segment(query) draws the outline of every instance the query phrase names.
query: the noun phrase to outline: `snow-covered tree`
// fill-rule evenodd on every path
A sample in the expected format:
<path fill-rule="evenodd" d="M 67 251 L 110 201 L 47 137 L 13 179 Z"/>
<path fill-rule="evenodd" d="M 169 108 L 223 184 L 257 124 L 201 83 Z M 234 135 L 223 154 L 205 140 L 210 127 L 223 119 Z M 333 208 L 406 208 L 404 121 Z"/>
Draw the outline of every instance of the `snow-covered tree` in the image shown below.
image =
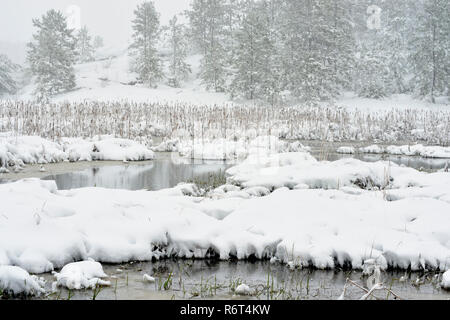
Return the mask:
<path fill-rule="evenodd" d="M 348 77 L 346 75 L 351 65 L 353 40 L 349 18 L 349 1 L 311 0 L 285 0 L 283 8 L 284 12 L 283 17 L 284 24 L 281 32 L 283 39 L 283 60 L 285 76 L 285 85 L 292 95 L 306 102 L 316 102 L 320 100 L 332 98 L 336 96 Z"/>
<path fill-rule="evenodd" d="M 0 96 L 4 94 L 11 94 L 17 91 L 17 84 L 13 77 L 13 73 L 19 69 L 19 66 L 11 61 L 6 55 L 0 54 Z"/>
<path fill-rule="evenodd" d="M 235 72 L 230 88 L 232 96 L 242 96 L 248 99 L 263 99 L 275 104 L 280 90 L 280 68 L 274 24 L 270 3 L 267 1 L 258 1 L 248 0 L 245 5 L 245 14 L 241 21 L 240 26 L 236 34 L 237 42 L 233 63 Z"/>
<path fill-rule="evenodd" d="M 104 42 L 102 37 L 100 36 L 95 36 L 93 42 L 93 46 L 95 50 L 96 50 L 104 46 Z"/>
<path fill-rule="evenodd" d="M 170 48 L 169 65 L 168 85 L 175 87 L 179 87 L 181 82 L 185 80 L 188 76 L 191 71 L 190 65 L 186 63 L 186 60 L 188 48 L 188 44 L 185 25 L 178 23 L 178 19 L 175 15 L 169 22 L 168 32 Z"/>
<path fill-rule="evenodd" d="M 226 86 L 227 74 L 226 70 L 227 54 L 225 47 L 224 40 L 226 36 L 225 23 L 225 2 L 218 0 L 193 0 L 191 8 L 187 13 L 190 22 L 191 32 L 197 48 L 201 52 L 202 57 L 199 76 L 207 89 L 213 89 L 217 92 L 224 91 Z"/>
<path fill-rule="evenodd" d="M 380 47 L 373 43 L 362 45 L 357 55 L 356 68 L 356 92 L 360 97 L 371 98 L 381 98 L 387 96 L 389 91 L 389 71 L 388 62 L 383 54 L 383 52 Z"/>
<path fill-rule="evenodd" d="M 158 14 L 152 1 L 148 1 L 139 5 L 134 12 L 135 18 L 133 21 L 133 41 L 130 47 L 130 54 L 132 58 L 131 71 L 138 73 L 138 80 L 152 87 L 156 87 L 159 81 L 163 78 L 162 63 L 157 51 L 156 45 L 160 34 L 160 19 Z"/>
<path fill-rule="evenodd" d="M 33 25 L 37 28 L 37 32 L 33 36 L 33 41 L 28 44 L 28 54 L 27 58 L 34 76 L 36 76 L 36 87 L 35 94 L 38 100 L 47 100 L 50 96 L 73 89 L 76 86 L 74 68 L 73 68 L 76 57 L 76 52 L 75 48 L 76 40 L 73 34 L 73 30 L 69 29 L 67 25 L 66 19 L 62 13 L 54 10 L 50 10 L 39 19 L 33 19 Z"/>
<path fill-rule="evenodd" d="M 450 79 L 450 18 L 450 4 L 448 0 L 424 0 L 423 5 L 419 10 L 418 18 L 410 42 L 410 60 L 412 64 L 413 77 L 411 82 L 416 94 L 420 96 L 427 96 L 434 104 L 436 96 L 445 94 L 449 95 Z"/>
<path fill-rule="evenodd" d="M 94 54 L 95 50 L 92 43 L 92 39 L 86 26 L 85 26 L 79 30 L 76 36 L 77 42 L 77 60 L 82 63 L 89 62 L 94 60 Z"/>

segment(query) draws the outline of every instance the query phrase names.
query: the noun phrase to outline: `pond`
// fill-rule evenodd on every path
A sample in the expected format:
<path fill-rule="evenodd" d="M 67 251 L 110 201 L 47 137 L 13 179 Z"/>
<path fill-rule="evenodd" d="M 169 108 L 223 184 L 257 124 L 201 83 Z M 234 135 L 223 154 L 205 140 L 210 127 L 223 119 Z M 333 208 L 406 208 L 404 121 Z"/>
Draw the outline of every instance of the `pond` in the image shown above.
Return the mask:
<path fill-rule="evenodd" d="M 179 260 L 175 261 L 169 259 L 155 262 L 136 262 L 114 265 L 102 265 L 112 286 L 102 287 L 97 290 L 86 290 L 70 291 L 61 287 L 45 299 L 91 299 L 105 299 L 114 300 L 131 299 L 135 300 L 146 299 L 265 299 L 271 300 L 304 299 L 337 299 L 342 293 L 347 278 L 366 288 L 367 277 L 358 271 L 330 271 L 305 269 L 301 270 L 291 270 L 284 265 L 271 263 L 267 261 L 252 262 L 242 261 Z M 450 299 L 450 292 L 442 290 L 438 285 L 439 275 L 434 273 L 383 272 L 381 280 L 394 294 L 403 299 Z M 351 284 L 346 290 L 345 299 L 359 299 L 365 294 L 363 290 Z M 236 296 L 234 290 L 241 283 L 247 284 L 252 291 L 252 295 L 246 296 Z M 374 293 L 379 299 L 391 299 L 395 297 L 386 291 L 381 290 Z M 49 293 L 54 277 L 50 274 L 43 274 Z M 143 278 L 144 273 L 156 278 L 154 283 L 145 282 Z"/>
<path fill-rule="evenodd" d="M 174 187 L 181 182 L 205 182 L 216 177 L 224 179 L 225 170 L 231 166 L 222 161 L 173 161 L 169 158 L 164 159 L 158 159 L 145 164 L 124 164 L 112 166 L 107 166 L 97 167 L 94 162 L 92 167 L 79 171 L 63 173 L 44 177 L 45 180 L 55 180 L 59 190 L 67 190 L 75 188 L 92 187 L 96 187 L 133 190 L 157 190 Z"/>
<path fill-rule="evenodd" d="M 167 154 L 161 154 L 153 161 L 144 164 L 136 163 L 129 163 L 117 165 L 99 166 L 94 163 L 89 167 L 79 171 L 48 175 L 43 179 L 56 181 L 59 190 L 66 190 L 75 188 L 94 187 L 134 190 L 157 190 L 173 187 L 182 182 L 194 182 L 207 183 L 212 179 L 225 180 L 225 171 L 234 164 L 223 161 L 210 161 L 183 159 Z M 333 152 L 324 153 L 318 150 L 313 150 L 312 155 L 319 159 L 333 161 L 351 157 L 370 162 L 384 160 L 409 167 L 426 171 L 435 171 L 444 168 L 448 159 L 428 159 L 419 157 L 397 156 L 370 155 L 358 154 L 354 155 L 340 154 Z"/>

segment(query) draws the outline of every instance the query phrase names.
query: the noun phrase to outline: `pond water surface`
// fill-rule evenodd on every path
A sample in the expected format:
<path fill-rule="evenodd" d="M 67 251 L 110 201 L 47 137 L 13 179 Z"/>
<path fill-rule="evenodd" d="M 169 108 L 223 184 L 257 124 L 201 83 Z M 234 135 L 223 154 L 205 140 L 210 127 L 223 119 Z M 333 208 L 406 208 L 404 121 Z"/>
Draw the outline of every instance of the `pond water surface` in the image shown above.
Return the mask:
<path fill-rule="evenodd" d="M 117 165 L 99 166 L 94 162 L 85 170 L 50 175 L 43 178 L 47 180 L 55 180 L 59 189 L 64 190 L 87 187 L 96 187 L 135 190 L 145 189 L 150 190 L 157 190 L 173 187 L 182 182 L 198 181 L 207 183 L 213 176 L 220 176 L 224 179 L 225 171 L 234 164 L 223 161 L 209 161 L 184 159 L 168 154 L 161 154 L 153 161 L 144 164 L 134 163 L 129 163 Z M 358 154 L 352 155 L 340 154 L 333 152 L 326 153 L 312 149 L 312 155 L 318 159 L 332 161 L 344 158 L 356 158 L 364 161 L 373 162 L 383 160 L 425 171 L 435 171 L 444 168 L 449 159 L 429 159 L 418 157 Z"/>
<path fill-rule="evenodd" d="M 131 299 L 135 300 L 144 299 L 244 299 L 284 300 L 295 299 L 337 299 L 342 293 L 347 277 L 366 289 L 367 277 L 358 271 L 353 271 L 291 270 L 287 267 L 278 263 L 272 264 L 266 261 L 255 262 L 237 261 L 181 260 L 175 261 L 169 259 L 156 262 L 138 262 L 115 265 L 102 265 L 112 286 L 100 288 L 97 292 L 90 290 L 70 291 L 61 287 L 53 294 L 46 297 L 48 299 L 92 299 L 96 293 L 95 299 Z M 383 272 L 381 280 L 394 294 L 403 299 L 450 299 L 450 292 L 442 290 L 439 286 L 440 275 L 436 273 L 421 273 Z M 346 290 L 345 299 L 360 299 L 366 292 L 353 285 L 349 285 Z M 241 283 L 245 283 L 251 288 L 252 294 L 248 296 L 237 296 L 233 290 Z M 393 295 L 384 290 L 375 292 L 376 297 L 380 299 L 394 299 Z M 54 278 L 50 273 L 43 276 L 47 281 L 47 288 L 49 292 Z M 144 273 L 155 277 L 155 283 L 150 283 L 143 280 Z M 403 275 L 404 279 L 400 280 Z"/>

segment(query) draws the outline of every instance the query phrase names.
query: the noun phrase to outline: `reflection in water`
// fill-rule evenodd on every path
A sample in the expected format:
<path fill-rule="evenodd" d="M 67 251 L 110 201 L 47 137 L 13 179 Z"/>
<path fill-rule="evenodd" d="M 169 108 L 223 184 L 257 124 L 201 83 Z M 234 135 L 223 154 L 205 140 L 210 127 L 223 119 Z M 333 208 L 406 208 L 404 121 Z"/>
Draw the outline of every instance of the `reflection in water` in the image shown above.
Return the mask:
<path fill-rule="evenodd" d="M 211 162 L 178 163 L 165 158 L 164 160 L 156 160 L 149 164 L 142 165 L 136 164 L 129 164 L 114 166 L 94 167 L 81 171 L 49 176 L 44 178 L 46 180 L 55 180 L 59 190 L 67 190 L 75 188 L 92 187 L 97 187 L 117 189 L 138 190 L 144 189 L 153 190 L 175 187 L 178 183 L 190 181 L 194 179 L 202 181 L 208 179 L 209 175 L 223 172 L 230 166 L 221 161 Z"/>

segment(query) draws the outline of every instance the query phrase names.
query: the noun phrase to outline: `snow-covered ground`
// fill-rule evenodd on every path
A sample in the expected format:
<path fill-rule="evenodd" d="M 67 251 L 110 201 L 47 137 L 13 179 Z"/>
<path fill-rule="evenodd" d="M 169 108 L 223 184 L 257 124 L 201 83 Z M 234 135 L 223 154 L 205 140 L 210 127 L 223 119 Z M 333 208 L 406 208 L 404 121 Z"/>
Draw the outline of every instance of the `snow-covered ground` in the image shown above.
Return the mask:
<path fill-rule="evenodd" d="M 58 191 L 55 182 L 35 179 L 27 179 L 0 186 L 0 265 L 15 265 L 33 273 L 48 272 L 72 262 L 91 258 L 101 262 L 119 263 L 124 261 L 157 259 L 170 256 L 202 258 L 217 254 L 221 259 L 238 258 L 275 258 L 292 266 L 314 266 L 320 268 L 332 268 L 350 264 L 353 268 L 362 269 L 365 260 L 374 259 L 381 268 L 394 267 L 413 270 L 434 269 L 447 270 L 450 264 L 450 174 L 446 172 L 426 173 L 384 162 L 366 163 L 351 158 L 334 162 L 318 161 L 304 152 L 248 158 L 244 163 L 229 169 L 229 184 L 212 191 L 204 197 L 194 185 L 187 184 L 160 191 L 132 191 L 92 188 Z"/>
<path fill-rule="evenodd" d="M 0 173 L 7 172 L 11 167 L 15 170 L 20 170 L 25 164 L 42 164 L 66 161 L 74 162 L 79 161 L 107 160 L 118 161 L 129 161 L 150 160 L 154 158 L 154 153 L 150 149 L 143 145 L 131 140 L 114 138 L 109 136 L 98 136 L 91 139 L 75 138 L 60 138 L 55 142 L 36 136 L 16 136 L 11 133 L 0 133 Z"/>
<path fill-rule="evenodd" d="M 77 82 L 77 90 L 55 96 L 51 101 L 58 102 L 70 101 L 75 102 L 81 102 L 86 100 L 97 101 L 110 101 L 125 100 L 139 102 L 178 102 L 210 105 L 232 103 L 229 95 L 206 90 L 197 77 L 199 70 L 201 55 L 193 55 L 188 57 L 186 62 L 191 66 L 192 72 L 181 88 L 173 88 L 168 86 L 163 82 L 155 89 L 139 85 L 129 85 L 136 80 L 136 75 L 129 71 L 130 61 L 127 51 L 113 48 L 104 48 L 97 55 L 97 61 L 75 65 L 75 70 Z M 442 110 L 448 110 L 450 105 L 448 99 L 438 98 L 436 104 L 412 98 L 410 95 L 400 94 L 381 99 L 373 99 L 361 98 L 350 92 L 343 92 L 333 105 L 347 109 L 365 112 L 382 112 L 394 109 L 401 110 L 427 110 L 431 111 Z M 22 100 L 33 99 L 34 84 L 29 84 L 15 95 L 7 98 Z M 235 103 L 240 103 L 252 105 L 257 102 L 243 100 Z"/>

